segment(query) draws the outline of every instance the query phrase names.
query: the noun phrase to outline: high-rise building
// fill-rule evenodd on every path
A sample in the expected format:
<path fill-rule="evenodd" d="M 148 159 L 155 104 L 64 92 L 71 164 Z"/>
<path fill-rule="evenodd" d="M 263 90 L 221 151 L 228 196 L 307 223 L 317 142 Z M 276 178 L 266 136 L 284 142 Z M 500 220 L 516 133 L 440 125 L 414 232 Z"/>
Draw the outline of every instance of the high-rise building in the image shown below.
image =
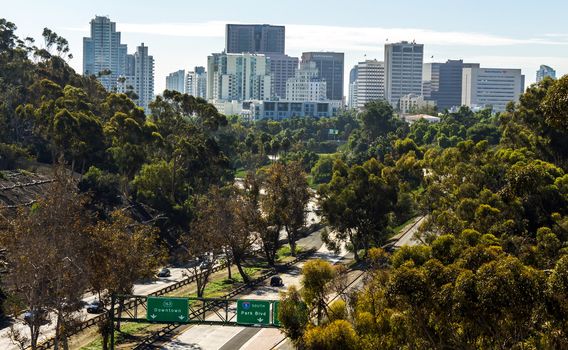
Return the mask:
<path fill-rule="evenodd" d="M 203 98 L 205 99 L 207 95 L 207 74 L 204 67 L 200 66 L 194 67 L 194 71 L 188 72 L 186 76 L 186 93 L 193 96 Z"/>
<path fill-rule="evenodd" d="M 296 57 L 292 57 L 282 54 L 274 54 L 270 53 L 265 55 L 268 57 L 270 64 L 270 73 L 272 76 L 272 85 L 273 83 L 272 91 L 275 98 L 284 99 L 286 95 L 286 86 L 288 79 L 292 78 L 295 76 L 298 66 L 299 59 Z"/>
<path fill-rule="evenodd" d="M 536 82 L 540 82 L 541 81 L 546 77 L 551 77 L 552 79 L 556 79 L 556 71 L 552 68 L 546 65 L 541 65 L 539 69 L 536 73 Z"/>
<path fill-rule="evenodd" d="M 285 27 L 281 26 L 252 24 L 226 24 L 226 53 L 274 53 L 285 54 Z"/>
<path fill-rule="evenodd" d="M 319 71 L 319 76 L 326 81 L 327 87 L 327 99 L 334 100 L 343 100 L 344 96 L 343 92 L 344 86 L 344 53 L 332 52 L 303 52 L 301 59 L 301 63 L 314 62 Z"/>
<path fill-rule="evenodd" d="M 166 78 L 166 89 L 169 90 L 176 91 L 181 93 L 185 93 L 185 70 L 179 70 L 177 71 L 169 74 Z"/>
<path fill-rule="evenodd" d="M 90 37 L 83 37 L 83 75 L 95 75 L 104 87 L 109 91 L 116 91 L 117 85 L 117 80 L 119 76 L 125 75 L 126 66 L 127 48 L 127 44 L 121 44 L 121 33 L 116 31 L 116 23 L 111 21 L 108 17 L 100 16 L 96 16 L 90 23 Z"/>
<path fill-rule="evenodd" d="M 461 106 L 462 98 L 462 71 L 464 67 L 479 67 L 479 64 L 464 64 L 462 60 L 449 60 L 444 63 L 425 63 L 423 71 L 423 95 L 426 100 L 431 100 L 436 102 L 437 108 L 441 111 Z"/>
<path fill-rule="evenodd" d="M 385 68 L 385 97 L 393 106 L 397 106 L 401 97 L 409 94 L 422 95 L 422 81 L 423 59 L 424 48 L 423 44 L 419 44 L 403 41 L 399 43 L 385 44 L 385 58 L 384 62 Z"/>
<path fill-rule="evenodd" d="M 208 56 L 207 81 L 207 100 L 237 101 L 250 100 L 268 100 L 272 95 L 271 89 L 272 85 L 270 71 L 270 66 L 266 56 L 261 54 L 242 53 L 238 54 L 222 53 L 216 53 Z"/>
<path fill-rule="evenodd" d="M 327 88 L 326 81 L 320 78 L 318 69 L 314 61 L 300 64 L 300 68 L 296 73 L 295 77 L 288 79 L 286 86 L 286 100 L 291 101 L 319 101 L 326 100 Z"/>
<path fill-rule="evenodd" d="M 137 102 L 138 106 L 142 107 L 146 111 L 148 111 L 148 105 L 154 98 L 154 63 L 153 56 L 148 55 L 148 47 L 142 43 L 137 49 L 134 55 L 135 67 L 134 84 L 134 91 L 138 97 Z"/>
<path fill-rule="evenodd" d="M 523 88 L 523 78 L 520 69 L 482 68 L 478 67 L 464 67 L 462 74 L 462 104 L 472 108 L 479 108 L 492 107 L 494 112 L 504 112 L 507 104 L 512 101 L 517 103 Z"/>
<path fill-rule="evenodd" d="M 379 61 L 375 60 L 368 60 L 358 63 L 356 86 L 357 90 L 356 93 L 357 99 L 356 108 L 363 108 L 365 104 L 372 101 L 384 99 L 384 85 L 385 79 L 384 66 L 384 62 Z"/>
<path fill-rule="evenodd" d="M 348 107 L 351 108 L 356 108 L 357 106 L 357 79 L 358 65 L 356 65 L 350 70 L 349 77 L 349 89 L 348 94 L 349 92 Z"/>

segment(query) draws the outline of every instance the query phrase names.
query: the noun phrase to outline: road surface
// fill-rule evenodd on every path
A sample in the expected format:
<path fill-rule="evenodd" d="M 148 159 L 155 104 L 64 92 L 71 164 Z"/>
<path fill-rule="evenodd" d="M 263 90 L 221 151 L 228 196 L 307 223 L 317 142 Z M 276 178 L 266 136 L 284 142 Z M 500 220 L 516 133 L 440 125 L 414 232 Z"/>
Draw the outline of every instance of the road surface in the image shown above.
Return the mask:
<path fill-rule="evenodd" d="M 258 349 L 269 349 L 281 342 L 284 336 L 279 329 L 271 328 L 233 327 L 198 325 L 192 326 L 168 343 L 161 346 L 162 350 L 179 350 L 184 349 L 201 350 Z M 239 299 L 253 299 L 278 300 L 280 291 L 284 290 L 291 285 L 299 286 L 301 277 L 300 271 L 304 261 L 293 267 L 285 273 L 280 274 L 285 287 L 269 287 L 269 281 L 248 295 L 239 296 Z M 346 256 L 347 252 L 344 248 L 337 254 L 328 250 L 325 245 L 321 245 L 313 257 L 323 259 L 333 264 L 338 262 Z M 236 305 L 231 305 L 230 309 L 233 314 L 236 310 Z M 217 316 L 211 315 L 207 320 L 216 320 Z M 301 246 L 307 242 L 299 242 Z M 313 237 L 307 239 L 316 240 Z"/>

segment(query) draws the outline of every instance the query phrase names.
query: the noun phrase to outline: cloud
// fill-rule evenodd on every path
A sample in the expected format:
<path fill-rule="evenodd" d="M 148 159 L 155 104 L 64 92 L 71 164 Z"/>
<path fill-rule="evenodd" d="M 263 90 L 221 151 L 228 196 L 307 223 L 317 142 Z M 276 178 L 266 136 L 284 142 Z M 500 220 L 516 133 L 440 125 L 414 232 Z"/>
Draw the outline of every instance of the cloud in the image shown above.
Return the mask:
<path fill-rule="evenodd" d="M 375 50 L 387 41 L 394 42 L 405 40 L 412 41 L 428 45 L 458 46 L 473 46 L 486 47 L 524 45 L 568 45 L 568 35 L 560 34 L 547 34 L 539 38 L 520 39 L 484 33 L 451 31 L 441 31 L 418 28 L 349 27 L 334 26 L 286 24 L 286 40 L 288 49 L 297 50 L 325 50 L 364 51 Z M 240 23 L 235 21 L 209 21 L 197 23 L 117 23 L 117 29 L 124 33 L 148 34 L 179 37 L 220 38 L 225 37 L 225 23 Z M 65 29 L 72 30 L 88 31 L 87 27 Z"/>

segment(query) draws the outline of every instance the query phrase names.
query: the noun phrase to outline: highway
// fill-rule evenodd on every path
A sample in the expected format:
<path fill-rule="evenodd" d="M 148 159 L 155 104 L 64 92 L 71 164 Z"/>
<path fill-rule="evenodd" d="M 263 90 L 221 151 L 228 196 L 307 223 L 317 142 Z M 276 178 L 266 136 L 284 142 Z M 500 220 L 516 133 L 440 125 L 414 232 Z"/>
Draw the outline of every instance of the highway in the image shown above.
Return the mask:
<path fill-rule="evenodd" d="M 161 345 L 160 349 L 167 350 L 179 350 L 183 349 L 200 350 L 264 350 L 269 349 L 288 350 L 293 348 L 290 342 L 279 329 L 271 328 L 239 327 L 226 327 L 220 326 L 198 325 L 189 328 L 166 344 Z M 292 270 L 280 275 L 284 282 L 284 287 L 277 288 L 271 287 L 266 284 L 248 295 L 239 296 L 239 299 L 259 299 L 278 300 L 279 292 L 291 285 L 299 286 L 301 278 L 300 272 L 303 262 Z M 405 226 L 398 235 L 393 238 L 395 249 L 403 245 L 415 245 L 420 243 L 415 238 L 415 234 L 426 217 L 418 217 Z M 311 240 L 315 245 L 319 242 L 320 246 L 314 258 L 320 258 L 335 263 L 346 257 L 347 252 L 343 249 L 338 255 L 331 252 L 317 240 L 317 235 L 312 235 L 306 238 Z M 235 312 L 234 304 L 231 311 Z M 215 315 L 210 317 L 215 320 Z M 298 244 L 306 244 L 305 241 Z M 356 282 L 361 283 L 362 279 Z"/>
<path fill-rule="evenodd" d="M 151 281 L 143 282 L 135 284 L 133 289 L 135 294 L 140 295 L 147 295 L 186 278 L 183 274 L 186 269 L 182 268 L 169 268 L 171 272 L 171 277 L 158 278 Z M 15 345 L 9 337 L 10 327 L 6 327 L 0 330 L 0 349 L 5 350 L 19 349 L 19 347 Z M 52 338 L 55 334 L 55 316 L 51 314 L 51 323 L 41 327 L 41 333 L 39 338 L 39 342 Z M 29 328 L 23 321 L 20 316 L 13 324 L 15 330 L 22 332 L 25 336 L 29 334 Z M 84 321 L 97 316 L 97 314 L 88 314 L 84 308 L 77 315 L 78 319 Z M 87 303 L 94 301 L 97 297 L 91 294 L 86 294 L 83 301 Z"/>
<path fill-rule="evenodd" d="M 171 273 L 171 277 L 156 278 L 152 280 L 136 283 L 133 287 L 133 294 L 140 295 L 148 295 L 187 278 L 185 274 L 188 270 L 182 267 L 168 267 Z M 20 348 L 10 339 L 10 334 L 11 330 L 9 326 L 0 329 L 0 349 L 5 350 L 16 350 Z M 51 323 L 41 327 L 38 343 L 54 337 L 55 333 L 55 315 L 50 315 Z M 321 239 L 319 234 L 312 234 L 298 241 L 298 244 L 308 249 L 312 247 L 319 248 L 322 244 Z M 306 217 L 306 223 L 308 226 L 320 222 L 320 217 L 313 212 L 317 204 L 313 201 L 308 202 Z M 23 321 L 21 314 L 13 323 L 13 329 L 24 335 L 29 335 L 29 328 Z M 84 308 L 77 313 L 77 319 L 81 321 L 85 321 L 97 316 L 97 314 L 88 314 Z M 84 296 L 83 301 L 88 304 L 98 298 L 94 295 L 89 293 Z M 281 231 L 281 238 L 286 239 L 287 237 L 284 231 Z"/>
<path fill-rule="evenodd" d="M 201 325 L 196 325 L 190 327 L 167 344 L 163 344 L 160 349 L 168 350 L 195 349 L 206 350 L 221 349 L 225 350 L 232 349 L 269 349 L 281 342 L 284 336 L 277 328 L 232 327 Z M 285 273 L 279 275 L 284 282 L 284 287 L 269 287 L 269 281 L 249 294 L 240 296 L 239 299 L 279 300 L 279 292 L 284 290 L 291 285 L 300 285 L 301 276 L 300 271 L 305 262 L 301 262 Z M 328 250 L 321 242 L 316 233 L 299 241 L 299 245 L 304 246 L 309 242 L 313 244 L 320 244 L 319 248 L 311 259 L 321 258 L 333 264 L 345 258 L 348 253 L 344 248 L 337 254 Z M 231 311 L 233 315 L 236 310 L 236 305 L 231 305 Z M 212 314 L 208 320 L 218 319 Z"/>

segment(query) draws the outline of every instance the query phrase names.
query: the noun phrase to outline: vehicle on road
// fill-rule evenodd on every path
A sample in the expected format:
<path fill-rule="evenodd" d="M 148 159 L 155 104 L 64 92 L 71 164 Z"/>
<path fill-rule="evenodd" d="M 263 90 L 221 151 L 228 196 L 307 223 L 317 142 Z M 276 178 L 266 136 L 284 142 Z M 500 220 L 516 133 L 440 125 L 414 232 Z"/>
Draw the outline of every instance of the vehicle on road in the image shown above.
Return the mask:
<path fill-rule="evenodd" d="M 281 277 L 277 276 L 273 276 L 270 280 L 270 286 L 273 287 L 280 287 L 284 286 L 283 282 Z"/>
<path fill-rule="evenodd" d="M 29 310 L 24 313 L 23 318 L 25 323 L 29 324 L 34 323 L 38 318 L 40 324 L 43 325 L 51 323 L 48 311 L 44 309 L 39 309 L 37 310 Z"/>
<path fill-rule="evenodd" d="M 101 313 L 105 311 L 104 306 L 104 305 L 101 301 L 97 300 L 94 301 L 86 305 L 86 310 L 88 313 L 95 314 Z"/>
<path fill-rule="evenodd" d="M 171 275 L 171 271 L 167 268 L 163 268 L 157 273 L 157 277 L 170 277 Z"/>
<path fill-rule="evenodd" d="M 211 261 L 207 260 L 203 261 L 199 264 L 199 269 L 202 271 L 207 270 L 211 268 L 213 264 Z"/>

